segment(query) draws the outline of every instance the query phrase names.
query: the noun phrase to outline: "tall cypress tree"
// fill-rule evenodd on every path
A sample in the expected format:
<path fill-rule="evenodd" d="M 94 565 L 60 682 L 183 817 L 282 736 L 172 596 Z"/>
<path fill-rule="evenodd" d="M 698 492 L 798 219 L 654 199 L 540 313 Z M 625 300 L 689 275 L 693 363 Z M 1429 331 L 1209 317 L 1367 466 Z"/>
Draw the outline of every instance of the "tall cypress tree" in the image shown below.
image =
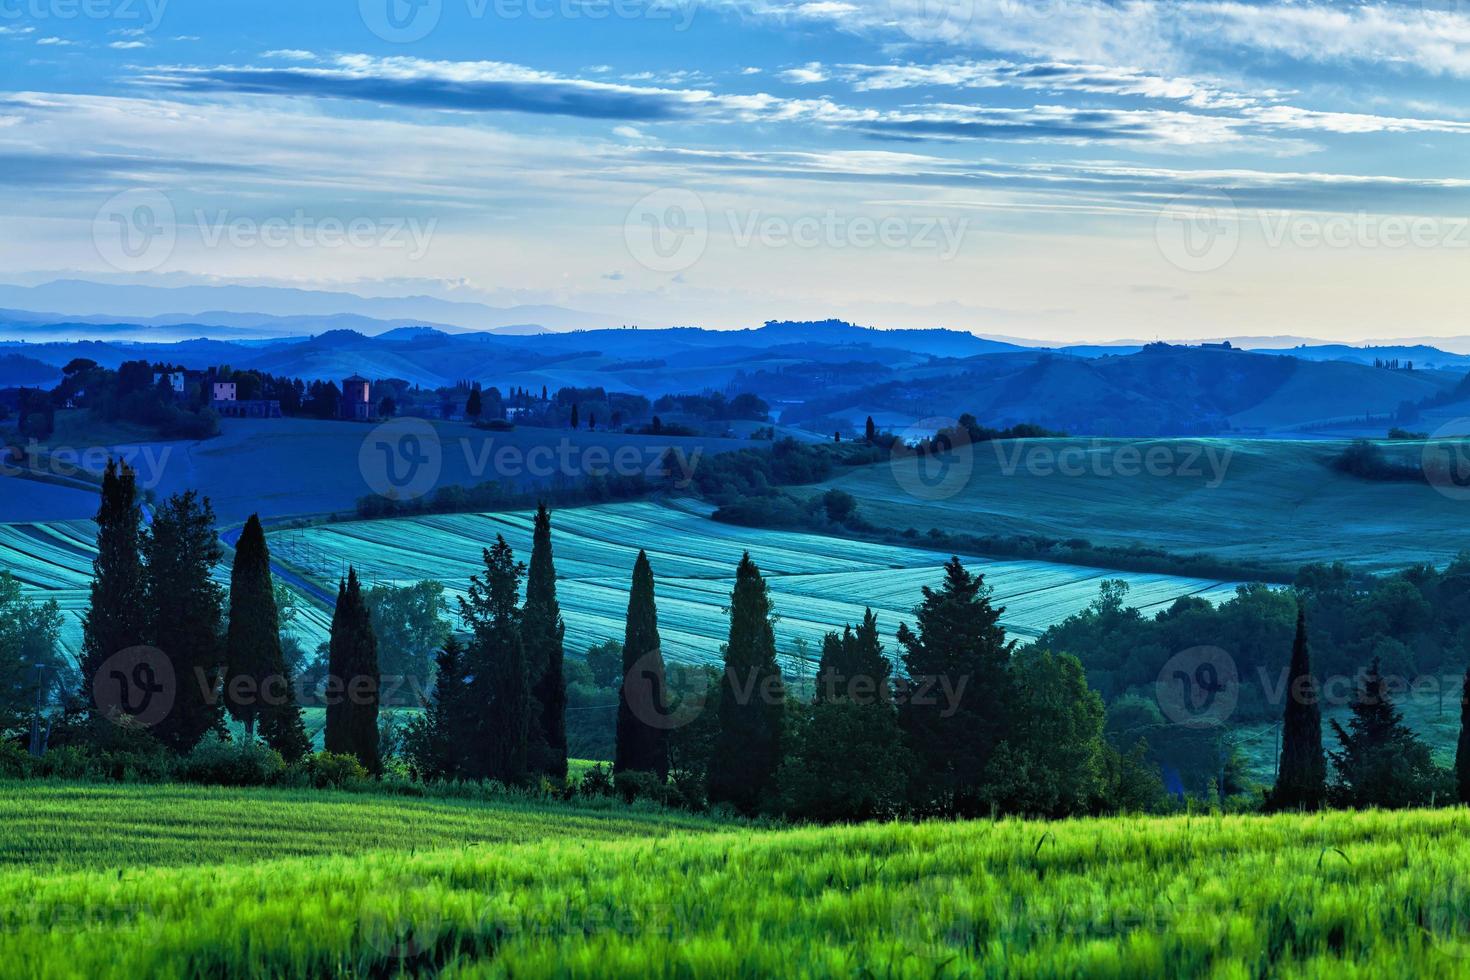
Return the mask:
<path fill-rule="evenodd" d="M 902 623 L 897 631 L 908 679 L 928 696 L 907 698 L 900 705 L 899 721 L 921 766 L 913 783 L 925 798 L 917 802 L 959 815 L 975 815 L 987 811 L 990 797 L 986 771 L 1007 730 L 1011 682 L 1009 663 L 1014 645 L 998 622 L 1005 609 L 992 606 L 982 575 L 971 575 L 956 556 L 945 565 L 945 580 L 939 589 L 924 587 L 922 601 L 915 610 L 917 633 Z"/>
<path fill-rule="evenodd" d="M 738 566 L 730 610 L 730 635 L 725 651 L 725 670 L 721 680 L 718 720 L 719 730 L 708 772 L 709 799 L 713 803 L 727 803 L 746 813 L 754 813 L 769 799 L 781 759 L 785 706 L 784 684 L 777 662 L 768 588 L 756 564 L 746 552 Z"/>
<path fill-rule="evenodd" d="M 1458 798 L 1463 803 L 1470 803 L 1470 673 L 1467 673 L 1466 682 L 1462 684 L 1461 705 L 1461 728 L 1458 738 L 1455 764 Z"/>
<path fill-rule="evenodd" d="M 379 669 L 376 638 L 355 568 L 350 568 L 347 580 L 339 585 L 339 595 L 333 618 L 329 648 L 328 691 L 324 745 L 327 752 L 354 755 L 370 773 L 380 774 L 378 714 L 381 678 Z"/>
<path fill-rule="evenodd" d="M 620 686 L 614 771 L 642 771 L 655 773 L 661 781 L 669 772 L 668 729 L 659 723 L 667 709 L 666 676 L 658 629 L 653 576 L 646 552 L 640 550 L 633 572 L 623 648 L 623 671 Z"/>
<path fill-rule="evenodd" d="M 536 713 L 531 750 L 532 769 L 563 782 L 567 776 L 566 692 L 563 667 L 565 629 L 556 593 L 556 576 L 552 551 L 550 514 L 544 503 L 538 507 L 534 525 L 533 548 L 527 577 L 521 629 L 528 667 L 532 680 L 532 694 Z"/>
<path fill-rule="evenodd" d="M 110 459 L 103 476 L 100 508 L 94 520 L 98 526 L 97 547 L 89 604 L 83 622 L 83 646 L 80 660 L 83 702 L 91 702 L 93 678 L 104 661 L 122 651 L 142 644 L 146 639 L 145 588 L 141 555 L 142 541 L 141 512 L 136 499 L 136 480 L 134 472 L 126 465 Z"/>
<path fill-rule="evenodd" d="M 850 635 L 850 627 L 844 635 L 831 630 L 824 635 L 816 675 L 813 703 L 819 704 L 837 700 L 843 696 L 851 679 L 847 673 L 848 667 L 847 659 Z"/>
<path fill-rule="evenodd" d="M 308 753 L 310 746 L 295 693 L 295 687 L 281 647 L 279 615 L 273 589 L 268 546 L 258 514 L 250 516 L 237 543 L 231 577 L 229 618 L 226 639 L 225 702 L 230 715 L 243 724 L 248 735 L 254 735 L 258 721 L 262 737 L 288 761 L 295 761 Z"/>
<path fill-rule="evenodd" d="M 223 591 L 212 576 L 221 555 L 210 501 L 191 491 L 171 497 L 157 510 L 144 546 L 146 607 L 150 618 L 149 637 L 171 662 L 176 680 L 176 698 L 168 715 L 155 729 L 155 733 L 176 751 L 187 752 L 210 730 L 224 731 L 218 688 L 223 657 Z"/>
<path fill-rule="evenodd" d="M 1282 748 L 1277 781 L 1269 799 L 1273 810 L 1319 809 L 1326 802 L 1326 763 L 1322 740 L 1321 717 L 1317 686 L 1311 671 L 1304 607 L 1299 602 L 1296 632 L 1290 664 L 1282 733 Z"/>
<path fill-rule="evenodd" d="M 420 777 L 424 780 L 466 778 L 466 743 L 472 737 L 477 719 L 469 709 L 465 655 L 463 647 L 457 637 L 451 635 L 436 656 L 436 673 L 433 693 L 424 706 L 423 714 L 409 723 L 405 740 L 408 754 Z"/>
<path fill-rule="evenodd" d="M 521 611 L 517 608 L 520 580 L 526 566 L 515 562 L 512 550 L 500 535 L 494 546 L 484 552 L 485 577 L 473 576 L 466 597 L 461 599 L 462 614 L 474 633 L 467 655 L 469 675 L 468 695 L 478 716 L 477 732 L 467 752 L 467 771 L 472 778 L 493 779 L 509 785 L 525 783 L 529 774 L 528 745 L 532 716 L 530 682 L 521 630 Z"/>

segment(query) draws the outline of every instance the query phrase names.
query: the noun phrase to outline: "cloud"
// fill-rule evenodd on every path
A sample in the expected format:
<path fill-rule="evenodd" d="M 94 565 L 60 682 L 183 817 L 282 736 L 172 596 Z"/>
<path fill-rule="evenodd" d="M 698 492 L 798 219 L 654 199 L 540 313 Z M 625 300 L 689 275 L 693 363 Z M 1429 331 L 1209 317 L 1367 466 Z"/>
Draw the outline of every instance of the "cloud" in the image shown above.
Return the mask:
<path fill-rule="evenodd" d="M 307 62 L 318 60 L 317 56 L 309 50 L 295 49 L 276 49 L 263 52 L 261 57 L 272 59 Z"/>
<path fill-rule="evenodd" d="M 409 107 L 472 112 L 513 112 L 638 121 L 682 118 L 714 97 L 707 91 L 643 87 L 571 78 L 502 62 L 461 62 L 427 61 L 408 57 L 374 58 L 363 54 L 336 57 L 327 67 L 164 67 L 145 77 L 148 81 L 191 92 L 226 92 L 352 100 Z"/>
<path fill-rule="evenodd" d="M 113 49 L 122 50 L 132 50 L 145 48 L 149 46 L 146 41 L 136 40 L 118 41 L 111 42 L 108 46 Z"/>
<path fill-rule="evenodd" d="M 809 62 L 803 67 L 788 69 L 780 72 L 778 77 L 785 81 L 795 84 L 812 84 L 827 81 L 828 77 L 820 62 Z"/>
<path fill-rule="evenodd" d="M 1182 76 L 1167 76 L 1134 68 L 1048 62 L 1017 63 L 1000 60 L 986 61 L 953 61 L 935 64 L 842 65 L 833 71 L 859 91 L 875 91 L 927 87 L 971 89 L 1010 88 L 1056 92 L 1078 92 L 1176 101 L 1195 108 L 1232 109 L 1278 100 L 1282 94 L 1270 90 L 1251 94 L 1234 91 L 1216 82 Z"/>

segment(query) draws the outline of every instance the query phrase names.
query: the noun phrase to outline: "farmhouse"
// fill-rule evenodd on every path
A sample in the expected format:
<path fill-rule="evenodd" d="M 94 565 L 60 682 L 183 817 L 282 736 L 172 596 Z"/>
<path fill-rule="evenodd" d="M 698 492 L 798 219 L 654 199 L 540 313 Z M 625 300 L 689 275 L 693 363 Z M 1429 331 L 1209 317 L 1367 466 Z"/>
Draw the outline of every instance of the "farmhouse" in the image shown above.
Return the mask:
<path fill-rule="evenodd" d="M 210 406 L 222 417 L 231 418 L 282 418 L 282 411 L 278 400 L 249 399 L 241 400 L 237 398 L 238 387 L 236 382 L 221 382 L 217 381 L 212 384 L 213 395 Z"/>
<path fill-rule="evenodd" d="M 342 382 L 342 392 L 339 413 L 340 418 L 348 420 L 371 421 L 377 417 L 371 394 L 371 381 L 358 375 L 353 375 Z"/>

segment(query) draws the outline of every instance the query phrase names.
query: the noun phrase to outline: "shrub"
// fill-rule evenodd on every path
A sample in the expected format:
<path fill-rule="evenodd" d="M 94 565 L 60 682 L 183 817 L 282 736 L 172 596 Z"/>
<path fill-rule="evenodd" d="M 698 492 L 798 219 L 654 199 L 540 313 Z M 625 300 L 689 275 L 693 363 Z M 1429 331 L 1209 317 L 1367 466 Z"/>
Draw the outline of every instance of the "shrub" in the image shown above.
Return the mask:
<path fill-rule="evenodd" d="M 286 766 L 282 756 L 262 743 L 254 741 L 236 742 L 207 738 L 180 761 L 177 777 L 184 782 L 230 786 L 264 786 L 278 781 L 285 772 Z"/>
<path fill-rule="evenodd" d="M 35 762 L 29 754 L 16 743 L 11 741 L 2 741 L 0 745 L 0 779 L 25 779 L 31 775 L 35 767 Z"/>
<path fill-rule="evenodd" d="M 366 781 L 371 777 L 356 757 L 350 754 L 327 752 L 323 751 L 308 757 L 304 762 L 304 768 L 310 783 L 317 788 L 342 788 L 355 783 Z"/>
<path fill-rule="evenodd" d="M 583 773 L 579 783 L 578 792 L 585 797 L 611 796 L 614 791 L 614 782 L 609 769 L 600 763 Z"/>

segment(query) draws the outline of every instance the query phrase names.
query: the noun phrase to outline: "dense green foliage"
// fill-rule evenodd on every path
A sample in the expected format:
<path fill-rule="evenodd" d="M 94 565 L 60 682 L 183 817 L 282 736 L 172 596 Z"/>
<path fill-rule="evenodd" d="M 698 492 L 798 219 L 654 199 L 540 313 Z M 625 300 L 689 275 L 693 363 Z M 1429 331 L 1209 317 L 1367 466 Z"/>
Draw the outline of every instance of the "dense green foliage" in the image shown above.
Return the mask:
<path fill-rule="evenodd" d="M 152 731 L 175 751 L 188 751 L 210 730 L 218 730 L 223 722 L 222 702 L 215 694 L 224 657 L 224 592 L 211 573 L 222 556 L 210 502 L 191 491 L 170 498 L 156 510 L 144 543 L 144 597 L 149 618 L 147 635 L 151 643 L 170 659 L 176 681 L 174 700 L 165 717 Z"/>
<path fill-rule="evenodd" d="M 665 684 L 666 672 L 659 635 L 653 573 L 645 551 L 639 551 L 633 570 L 618 683 L 617 731 L 614 772 L 635 771 L 655 774 L 660 781 L 667 777 L 669 769 L 667 738 L 669 717 Z"/>
<path fill-rule="evenodd" d="M 468 696 L 476 716 L 474 727 L 461 735 L 468 743 L 466 776 L 514 785 L 525 782 L 530 774 L 528 750 L 533 708 L 530 677 L 522 634 L 522 612 L 517 606 L 524 565 L 517 563 L 503 537 L 498 537 L 492 548 L 483 551 L 484 577 L 472 577 L 467 596 L 461 600 L 462 614 L 472 635 L 466 655 Z"/>
<path fill-rule="evenodd" d="M 262 739 L 289 762 L 303 757 L 310 749 L 296 696 L 294 680 L 282 650 L 280 621 L 271 574 L 269 551 L 258 515 L 250 516 L 237 543 L 229 593 L 229 620 L 226 635 L 225 705 L 231 716 L 244 723 L 247 737 L 255 733 L 257 721 Z"/>
<path fill-rule="evenodd" d="M 1312 672 L 1304 609 L 1299 607 L 1286 690 L 1279 775 L 1270 795 L 1270 804 L 1277 809 L 1316 809 L 1326 801 L 1326 762 L 1322 744 L 1322 724 L 1318 686 Z"/>
<path fill-rule="evenodd" d="M 333 618 L 328 667 L 325 747 L 328 752 L 355 756 L 369 772 L 376 773 L 382 769 L 379 741 L 379 698 L 381 682 L 377 641 L 355 567 L 340 585 Z"/>
<path fill-rule="evenodd" d="M 718 735 L 708 765 L 708 789 L 711 802 L 728 804 L 749 814 L 769 804 L 783 750 L 783 730 L 786 709 L 784 683 L 777 661 L 769 592 L 760 571 L 747 552 L 741 560 L 731 598 L 729 639 L 725 652 L 718 707 Z"/>
<path fill-rule="evenodd" d="M 88 607 L 83 622 L 83 638 L 80 656 L 81 686 L 79 697 L 85 702 L 91 702 L 93 681 L 102 665 L 109 657 L 143 643 L 146 632 L 141 517 L 136 495 L 136 475 L 126 466 L 109 459 L 103 478 L 99 511 L 95 519 L 97 526 L 97 552 L 94 560 Z"/>
<path fill-rule="evenodd" d="M 533 717 L 530 726 L 529 758 L 531 769 L 561 783 L 567 777 L 566 688 L 563 663 L 565 628 L 556 591 L 556 573 L 552 549 L 550 512 L 544 503 L 539 506 L 534 519 L 533 548 L 526 581 L 525 599 L 522 611 L 521 630 L 531 687 Z"/>

